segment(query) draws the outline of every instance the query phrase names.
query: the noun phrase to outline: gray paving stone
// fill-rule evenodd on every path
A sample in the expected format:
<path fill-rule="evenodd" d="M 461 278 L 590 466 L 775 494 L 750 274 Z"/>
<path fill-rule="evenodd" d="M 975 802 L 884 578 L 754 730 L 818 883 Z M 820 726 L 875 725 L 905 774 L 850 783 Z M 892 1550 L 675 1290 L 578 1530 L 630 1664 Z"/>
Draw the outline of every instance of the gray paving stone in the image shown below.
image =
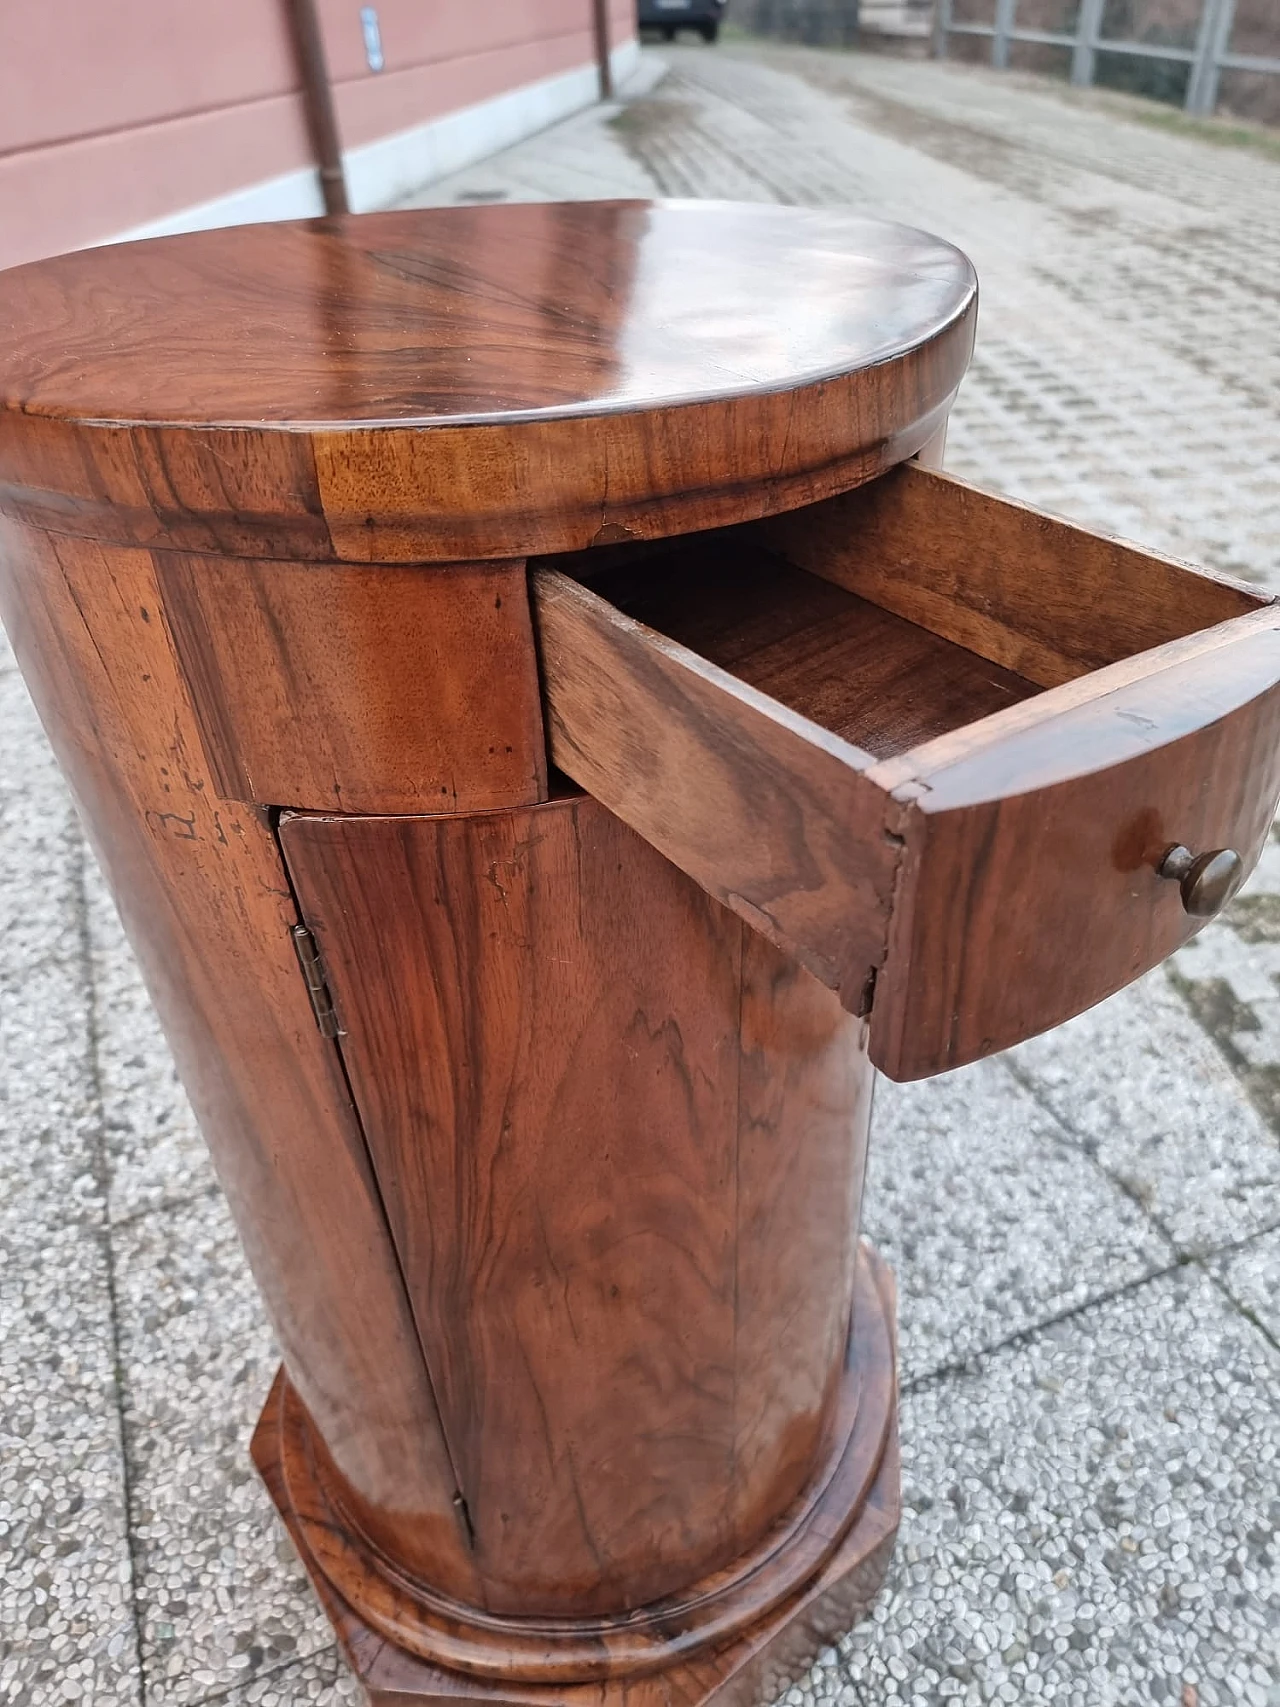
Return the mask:
<path fill-rule="evenodd" d="M 1280 1683 L 1280 1418 L 1273 1401 L 1280 1355 L 1194 1265 L 1056 1326 L 1029 1344 L 995 1353 L 969 1375 L 949 1375 L 906 1396 L 902 1414 L 906 1510 L 889 1585 L 871 1618 L 844 1642 L 849 1671 L 867 1703 L 1031 1700 L 1069 1707 L 1110 1707 L 1142 1701 L 1181 1703 L 1188 1686 L 1202 1707 L 1275 1702 Z"/>
<path fill-rule="evenodd" d="M 365 1696 L 334 1647 L 324 1652 L 272 1671 L 268 1674 L 240 1684 L 216 1697 L 220 1707 L 305 1707 L 364 1707 Z"/>
<path fill-rule="evenodd" d="M 1280 1345 L 1280 1229 L 1249 1241 L 1233 1250 L 1217 1253 L 1207 1265 L 1231 1298 L 1251 1314 L 1276 1343 Z"/>
<path fill-rule="evenodd" d="M 860 1707 L 861 1697 L 856 1687 L 848 1678 L 838 1649 L 830 1646 L 820 1652 L 818 1659 L 806 1674 L 777 1696 L 777 1707 Z"/>
<path fill-rule="evenodd" d="M 960 1360 L 1066 1310 L 1168 1266 L 1173 1252 L 1148 1219 L 1080 1150 L 1064 1142 L 1061 1127 L 993 1060 L 933 1081 L 902 1086 L 878 1083 L 863 1228 L 892 1263 L 898 1279 L 901 1377 L 916 1380 L 942 1364 Z"/>
<path fill-rule="evenodd" d="M 32 1223 L 6 1215 L 0 1227 L 0 1616 L 0 1702 L 17 1707 L 54 1707 L 55 1703 L 83 1703 L 85 1707 L 130 1707 L 139 1700 L 119 1424 L 104 1246 L 101 1233 L 82 1216 Z"/>
<path fill-rule="evenodd" d="M 110 1165 L 110 1214 L 115 1221 L 206 1193 L 216 1184 L 213 1168 L 118 916 L 96 862 L 90 861 L 86 875 L 87 915 L 95 994 L 96 1054 L 107 1152 Z"/>
<path fill-rule="evenodd" d="M 1011 1062 L 1105 1169 L 1124 1183 L 1186 1253 L 1204 1251 L 1280 1223 L 1280 1149 L 1222 1056 L 1191 1015 L 1163 969 L 1055 1031 L 1010 1051 Z"/>
<path fill-rule="evenodd" d="M 92 1094 L 88 995 L 85 985 L 80 901 L 83 848 L 73 809 L 20 677 L 0 674 L 0 1010 L 0 1199 L 19 1227 L 24 1214 L 61 1216 L 78 1208 L 93 1214 L 97 1200 L 94 1164 L 97 1116 Z"/>
<path fill-rule="evenodd" d="M 98 1174 L 99 1118 L 93 1081 L 90 1012 L 81 929 L 81 868 L 84 852 L 72 807 L 20 678 L 9 668 L 0 674 L 0 1162 L 0 1699 L 34 1707 L 61 1701 L 132 1703 L 137 1697 L 136 1659 L 103 1205 Z"/>
<path fill-rule="evenodd" d="M 134 1544 L 148 1704 L 193 1703 L 247 1680 L 251 1673 L 320 1651 L 333 1640 L 289 1541 L 249 1460 L 248 1441 L 279 1361 L 223 1201 L 216 1191 L 178 1208 L 144 1215 L 116 1230 L 121 1357 L 126 1394 L 125 1433 L 134 1503 Z"/>

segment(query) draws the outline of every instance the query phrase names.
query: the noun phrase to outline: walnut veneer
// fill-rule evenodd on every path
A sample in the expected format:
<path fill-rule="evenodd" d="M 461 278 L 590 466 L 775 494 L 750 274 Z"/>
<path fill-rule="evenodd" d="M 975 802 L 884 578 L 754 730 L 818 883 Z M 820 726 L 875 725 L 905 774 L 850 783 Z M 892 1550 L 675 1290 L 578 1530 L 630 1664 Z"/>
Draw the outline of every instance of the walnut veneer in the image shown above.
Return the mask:
<path fill-rule="evenodd" d="M 857 1232 L 874 1062 L 899 1078 L 943 1071 L 1063 1020 L 1157 962 L 1199 924 L 1175 877 L 1227 848 L 1193 898 L 1221 900 L 1258 855 L 1280 788 L 1280 617 L 1260 594 L 1054 521 L 936 472 L 943 425 L 972 347 L 977 287 L 966 259 L 933 237 L 835 212 L 701 203 L 451 208 L 209 232 L 65 256 L 0 275 L 0 597 L 18 657 L 110 881 L 216 1163 L 285 1355 L 253 1453 L 352 1663 L 381 1707 L 473 1700 L 524 1707 L 755 1707 L 866 1609 L 885 1571 L 899 1515 L 892 1280 Z"/>

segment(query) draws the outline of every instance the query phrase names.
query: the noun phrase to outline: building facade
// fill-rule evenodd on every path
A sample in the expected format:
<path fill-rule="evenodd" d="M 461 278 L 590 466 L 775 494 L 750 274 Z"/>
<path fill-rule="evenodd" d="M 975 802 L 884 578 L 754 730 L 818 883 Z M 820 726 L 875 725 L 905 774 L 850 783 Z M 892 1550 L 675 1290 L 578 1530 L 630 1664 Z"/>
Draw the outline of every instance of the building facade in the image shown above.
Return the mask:
<path fill-rule="evenodd" d="M 216 6 L 182 0 L 39 0 L 39 5 L 0 5 L 0 267 L 104 241 L 215 225 L 318 214 L 323 205 L 286 0 L 219 0 Z M 365 8 L 355 0 L 316 0 L 352 208 L 362 210 L 387 204 L 421 184 L 512 143 L 598 98 L 598 13 L 592 0 L 390 0 Z M 636 59 L 634 0 L 605 0 L 614 80 L 625 79 Z"/>

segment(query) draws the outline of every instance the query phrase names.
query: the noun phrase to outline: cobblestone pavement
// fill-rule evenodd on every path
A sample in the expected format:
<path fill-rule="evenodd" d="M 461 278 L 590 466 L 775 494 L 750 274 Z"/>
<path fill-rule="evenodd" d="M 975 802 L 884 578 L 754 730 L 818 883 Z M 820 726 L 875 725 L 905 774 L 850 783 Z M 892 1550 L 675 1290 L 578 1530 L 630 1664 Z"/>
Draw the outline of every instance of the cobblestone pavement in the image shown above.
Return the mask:
<path fill-rule="evenodd" d="M 874 1614 L 785 1699 L 868 1707 L 892 1701 L 1280 1706 L 1280 842 L 1231 911 L 1155 976 L 1047 1038 L 939 1082 L 880 1091 L 867 1221 L 901 1283 L 906 1512 L 891 1580 Z M 275 1354 L 219 1195 L 119 929 L 15 672 L 0 667 L 0 1030 L 5 1068 L 0 1240 L 0 1703 L 147 1707 L 355 1702 L 291 1553 L 247 1467 L 246 1442 Z M 1054 510 L 1280 588 L 1280 164 L 1139 122 L 1140 109 L 961 67 L 738 45 L 663 51 L 670 74 L 626 109 L 599 109 L 429 190 L 423 201 L 651 193 L 846 204 L 929 227 L 959 242 L 977 261 L 985 289 L 978 352 L 953 420 L 949 466 Z"/>

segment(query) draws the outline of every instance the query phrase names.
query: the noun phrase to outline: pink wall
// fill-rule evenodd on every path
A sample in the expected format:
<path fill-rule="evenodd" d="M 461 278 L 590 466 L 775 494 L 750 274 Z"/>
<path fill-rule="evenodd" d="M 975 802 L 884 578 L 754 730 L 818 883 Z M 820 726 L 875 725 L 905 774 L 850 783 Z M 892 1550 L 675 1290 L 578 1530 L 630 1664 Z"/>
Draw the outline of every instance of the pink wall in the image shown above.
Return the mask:
<path fill-rule="evenodd" d="M 180 0 L 48 0 L 0 2 L 4 13 L 0 59 L 0 266 L 83 245 L 311 164 L 282 0 L 219 0 L 215 6 Z M 378 9 L 386 67 L 376 76 L 365 65 L 359 0 L 318 0 L 344 146 L 350 148 L 594 60 L 590 0 L 381 0 Z M 634 35 L 633 0 L 610 0 L 614 45 Z"/>

